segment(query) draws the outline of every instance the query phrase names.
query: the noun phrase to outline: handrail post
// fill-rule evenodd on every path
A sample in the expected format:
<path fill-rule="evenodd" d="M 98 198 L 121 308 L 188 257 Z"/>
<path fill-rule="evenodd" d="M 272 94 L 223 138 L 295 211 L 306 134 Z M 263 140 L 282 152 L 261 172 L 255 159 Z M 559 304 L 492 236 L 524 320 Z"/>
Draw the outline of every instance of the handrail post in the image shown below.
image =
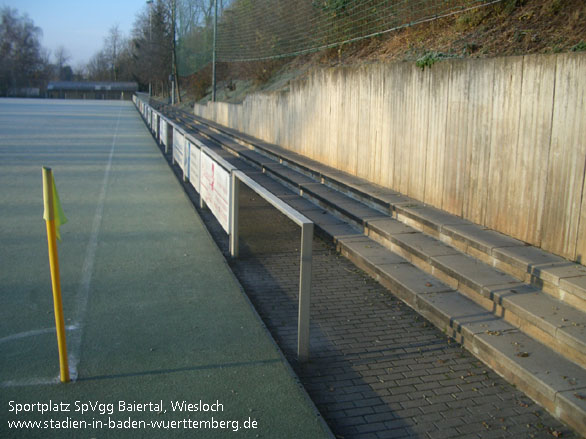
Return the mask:
<path fill-rule="evenodd" d="M 298 327 L 298 360 L 305 363 L 309 358 L 310 326 L 311 281 L 312 271 L 312 253 L 313 231 L 314 227 L 313 223 L 303 223 L 301 230 L 301 250 L 299 294 Z"/>
<path fill-rule="evenodd" d="M 231 208 L 231 212 L 230 239 L 229 243 L 231 257 L 235 258 L 238 257 L 239 253 L 239 183 L 237 172 L 232 172 L 231 175 L 231 200 L 230 204 Z"/>

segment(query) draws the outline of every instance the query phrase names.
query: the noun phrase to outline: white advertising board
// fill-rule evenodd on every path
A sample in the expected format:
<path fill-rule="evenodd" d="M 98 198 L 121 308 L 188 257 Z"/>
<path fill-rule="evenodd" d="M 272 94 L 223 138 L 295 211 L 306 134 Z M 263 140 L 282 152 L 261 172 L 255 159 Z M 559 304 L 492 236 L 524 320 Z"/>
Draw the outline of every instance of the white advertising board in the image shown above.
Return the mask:
<path fill-rule="evenodd" d="M 184 163 L 185 149 L 185 138 L 183 134 L 173 127 L 173 159 L 175 163 L 179 164 L 180 168 L 185 171 Z"/>
<path fill-rule="evenodd" d="M 159 139 L 162 144 L 166 146 L 168 141 L 167 134 L 167 124 L 164 118 L 160 117 L 159 118 L 160 124 L 159 135 Z"/>
<path fill-rule="evenodd" d="M 197 192 L 199 193 L 200 189 L 200 149 L 198 145 L 192 144 L 192 142 L 186 139 L 189 144 L 190 155 L 189 162 L 189 175 L 188 177 L 190 182 Z"/>
<path fill-rule="evenodd" d="M 189 180 L 190 168 L 190 162 L 191 152 L 190 154 L 191 145 L 189 141 L 188 141 L 186 137 L 183 137 L 184 151 L 183 158 L 183 162 L 181 166 L 183 170 L 183 177 L 184 181 L 185 181 Z"/>
<path fill-rule="evenodd" d="M 200 195 L 226 232 L 230 233 L 229 229 L 230 221 L 229 215 L 230 211 L 229 207 L 230 197 L 230 173 L 225 170 L 206 154 L 202 151 L 200 159 L 200 188 Z"/>

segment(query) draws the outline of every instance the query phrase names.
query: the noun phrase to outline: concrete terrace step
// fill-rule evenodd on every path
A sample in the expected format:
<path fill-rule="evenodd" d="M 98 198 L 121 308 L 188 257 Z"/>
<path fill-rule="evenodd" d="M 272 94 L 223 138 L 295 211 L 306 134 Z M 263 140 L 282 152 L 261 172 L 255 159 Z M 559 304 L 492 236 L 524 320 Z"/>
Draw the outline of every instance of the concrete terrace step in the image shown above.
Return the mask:
<path fill-rule="evenodd" d="M 554 352 L 547 346 L 534 340 L 519 329 L 434 277 L 425 273 L 396 254 L 389 254 L 385 247 L 364 236 L 356 235 L 338 238 L 338 248 L 341 253 L 384 285 L 397 296 L 447 334 L 455 339 L 479 358 L 554 414 L 580 431 L 586 431 L 586 404 L 584 400 L 586 388 L 586 372 L 584 368 Z M 530 287 L 521 285 L 516 293 L 511 293 L 513 302 L 517 296 L 523 301 L 531 302 L 532 298 L 523 294 L 531 294 Z M 545 308 L 551 314 L 557 313 L 554 309 Z"/>
<path fill-rule="evenodd" d="M 270 162 L 268 155 L 239 150 L 235 153 L 281 181 L 335 216 L 363 229 L 367 235 L 428 273 L 433 275 L 476 302 L 544 343 L 577 364 L 586 364 L 586 319 L 583 313 L 564 303 L 546 296 L 540 290 L 533 288 L 530 295 L 520 295 L 532 299 L 522 302 L 524 306 L 519 306 L 519 301 L 503 300 L 500 294 L 494 294 L 495 289 L 504 289 L 516 297 L 517 290 L 524 285 L 516 278 L 494 268 L 482 257 L 477 260 L 465 255 L 461 246 L 451 246 L 433 237 L 443 227 L 464 228 L 467 234 L 479 233 L 470 222 L 438 210 L 407 202 L 394 206 L 398 216 L 408 218 L 402 223 L 411 225 L 411 218 L 419 217 L 426 233 L 417 232 L 411 227 L 396 228 L 400 223 L 378 210 L 368 206 L 340 191 L 315 181 L 307 176 L 310 172 L 300 173 L 286 167 L 280 163 Z M 481 244 L 472 248 L 484 247 L 488 249 L 490 237 L 496 250 L 504 252 L 514 246 L 528 248 L 518 241 L 488 230 Z M 547 313 L 548 309 L 555 309 L 555 314 Z M 338 225 L 330 221 L 329 226 Z"/>
<path fill-rule="evenodd" d="M 369 241 L 380 243 L 382 248 L 391 250 L 422 270 L 447 284 L 489 311 L 527 333 L 572 361 L 582 365 L 586 364 L 586 335 L 584 313 L 545 294 L 533 286 L 521 283 L 513 277 L 475 259 L 421 232 L 416 232 L 393 219 L 375 221 L 376 225 L 367 231 L 370 236 L 375 226 L 377 230 L 384 229 L 387 235 L 381 239 L 381 234 L 375 234 L 377 239 Z"/>
<path fill-rule="evenodd" d="M 291 165 L 296 155 L 263 143 L 268 152 L 255 145 L 243 149 L 242 143 L 252 142 L 250 136 L 243 136 L 212 124 L 208 126 L 185 115 L 177 116 L 190 122 L 191 127 L 257 168 L 251 175 L 271 191 L 314 221 L 317 229 L 335 242 L 339 251 L 440 328 L 456 339 L 499 373 L 515 384 L 558 417 L 580 431 L 585 431 L 586 407 L 586 337 L 584 312 L 543 293 L 537 286 L 576 284 L 574 291 L 580 291 L 580 267 L 565 266 L 553 256 L 517 241 L 409 199 L 401 195 L 317 164 L 314 168 L 309 159 L 303 158 Z M 239 141 L 222 142 L 232 135 L 239 135 Z M 526 272 L 520 269 L 524 259 L 530 269 Z M 287 187 L 279 189 L 275 184 L 275 179 Z M 255 148 L 258 153 L 250 155 L 249 148 Z"/>
<path fill-rule="evenodd" d="M 214 136 L 226 135 L 238 139 L 239 143 L 257 151 L 309 176 L 352 197 L 378 210 L 387 212 L 400 221 L 441 240 L 525 282 L 533 284 L 548 294 L 586 312 L 586 267 L 569 261 L 517 240 L 460 218 L 359 178 L 327 166 L 306 157 L 209 121 L 204 121 L 186 113 L 182 116 L 197 121 Z"/>
<path fill-rule="evenodd" d="M 283 180 L 293 189 L 299 189 L 300 193 L 336 216 L 364 229 L 366 234 L 425 271 L 435 276 L 473 300 L 549 346 L 569 359 L 579 364 L 586 364 L 586 331 L 584 314 L 563 303 L 546 296 L 534 287 L 529 301 L 524 301 L 524 308 L 509 300 L 502 300 L 499 295 L 492 294 L 490 287 L 522 286 L 518 279 L 504 273 L 483 262 L 464 255 L 457 246 L 452 247 L 433 237 L 443 227 L 467 227 L 466 232 L 470 234 L 472 223 L 436 209 L 423 211 L 421 223 L 428 234 L 418 233 L 412 228 L 404 227 L 397 233 L 388 233 L 400 223 L 395 220 L 331 187 L 315 182 L 305 174 L 301 174 L 277 163 L 269 164 L 265 156 L 258 154 L 252 160 L 250 154 L 240 154 L 278 179 Z M 424 207 L 405 203 L 395 207 L 399 214 L 411 218 Z M 496 245 L 522 245 L 517 241 L 494 232 L 488 231 L 493 240 Z M 546 314 L 546 309 L 556 309 L 555 315 Z"/>

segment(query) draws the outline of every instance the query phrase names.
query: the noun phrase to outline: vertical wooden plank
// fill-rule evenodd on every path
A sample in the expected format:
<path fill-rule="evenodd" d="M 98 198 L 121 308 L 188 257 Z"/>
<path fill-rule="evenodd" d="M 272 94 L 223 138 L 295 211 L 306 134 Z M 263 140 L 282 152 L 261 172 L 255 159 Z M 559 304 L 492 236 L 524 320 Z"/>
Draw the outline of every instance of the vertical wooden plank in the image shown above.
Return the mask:
<path fill-rule="evenodd" d="M 347 171 L 353 175 L 357 175 L 358 165 L 358 157 L 354 148 L 361 139 L 359 135 L 360 123 L 360 102 L 361 88 L 359 83 L 361 78 L 350 68 L 346 68 L 346 75 L 345 80 L 346 82 L 344 94 L 349 92 L 350 101 L 348 107 L 348 113 L 344 114 L 344 124 L 349 126 L 349 133 L 348 137 L 344 139 L 344 150 L 346 155 L 348 155 L 348 166 Z"/>
<path fill-rule="evenodd" d="M 335 89 L 331 91 L 337 96 L 338 100 L 336 107 L 333 110 L 335 115 L 334 119 L 338 129 L 332 130 L 336 140 L 336 144 L 335 167 L 342 170 L 345 166 L 345 162 L 341 146 L 343 138 L 346 134 L 346 127 L 343 126 L 343 122 L 342 115 L 346 113 L 346 104 L 347 106 L 346 97 L 342 91 L 344 87 L 342 69 L 335 69 L 331 71 L 335 79 Z"/>
<path fill-rule="evenodd" d="M 586 130 L 586 81 L 586 54 L 571 54 L 558 55 L 557 61 L 554 106 L 550 156 L 547 175 L 547 192 L 545 198 L 544 214 L 542 226 L 542 247 L 548 251 L 583 262 L 586 243 L 584 233 L 586 226 L 580 219 L 584 217 L 584 210 L 581 205 L 584 185 L 584 168 L 586 156 L 586 145 L 584 134 Z"/>
<path fill-rule="evenodd" d="M 455 61 L 451 63 L 450 86 L 447 105 L 446 140 L 446 155 L 444 165 L 444 176 L 441 208 L 455 215 L 464 216 L 463 209 L 466 189 L 469 184 L 467 180 L 469 176 L 470 154 L 471 148 L 468 142 L 468 128 L 471 122 L 472 109 L 473 105 L 470 95 L 470 62 L 464 61 Z"/>
<path fill-rule="evenodd" d="M 320 145 L 323 129 L 320 129 L 321 119 L 321 113 L 324 113 L 321 109 L 321 91 L 323 83 L 323 73 L 319 72 L 318 74 L 313 75 L 310 86 L 306 89 L 305 98 L 306 103 L 305 110 L 304 130 L 306 130 L 306 141 L 302 153 L 318 160 L 323 157 Z"/>
<path fill-rule="evenodd" d="M 401 131 L 401 137 L 397 139 L 400 150 L 399 166 L 400 171 L 398 189 L 403 194 L 410 195 L 409 186 L 411 168 L 412 162 L 411 157 L 416 144 L 417 144 L 416 133 L 412 133 L 414 124 L 413 118 L 415 114 L 415 104 L 414 91 L 416 87 L 414 83 L 417 72 L 412 65 L 405 64 L 405 69 L 400 81 L 403 86 L 404 111 L 402 119 L 403 127 Z"/>
<path fill-rule="evenodd" d="M 511 198 L 507 215 L 507 230 L 511 236 L 537 246 L 541 243 L 540 235 L 545 195 L 551 132 L 551 123 L 552 119 L 556 62 L 556 56 L 541 55 L 524 57 L 522 93 L 520 99 L 520 112 L 518 147 L 516 155 L 514 172 L 509 193 Z"/>
<path fill-rule="evenodd" d="M 392 188 L 394 169 L 394 153 L 392 147 L 392 129 L 394 121 L 392 92 L 393 78 L 394 71 L 390 65 L 381 65 L 381 86 L 383 91 L 381 107 L 380 128 L 380 143 L 381 153 L 379 183 L 380 185 Z"/>
<path fill-rule="evenodd" d="M 406 195 L 407 185 L 404 176 L 408 164 L 406 159 L 408 159 L 406 139 L 408 134 L 407 130 L 408 98 L 410 83 L 409 75 L 411 71 L 411 66 L 406 63 L 395 64 L 393 70 L 394 74 L 393 76 L 391 89 L 392 111 L 392 122 L 391 143 L 390 147 L 393 158 L 392 163 L 394 167 L 393 178 L 391 188 Z"/>
<path fill-rule="evenodd" d="M 352 135 L 352 130 L 347 116 L 353 112 L 353 91 L 347 88 L 349 84 L 347 78 L 347 69 L 339 69 L 340 88 L 338 89 L 341 99 L 341 105 L 338 111 L 340 111 L 339 118 L 340 124 L 340 135 L 338 138 L 338 163 L 340 163 L 340 169 L 350 173 L 350 160 L 348 156 L 347 145 L 348 140 Z"/>
<path fill-rule="evenodd" d="M 344 148 L 344 142 L 348 135 L 348 129 L 345 116 L 350 110 L 348 108 L 348 95 L 345 91 L 346 84 L 344 71 L 341 69 L 336 69 L 332 72 L 336 77 L 336 88 L 335 92 L 338 97 L 338 105 L 334 110 L 336 113 L 336 124 L 338 128 L 334 130 L 336 137 L 336 168 L 343 170 L 348 168 Z"/>
<path fill-rule="evenodd" d="M 442 203 L 444 185 L 445 161 L 454 159 L 450 151 L 446 153 L 446 128 L 448 95 L 449 97 L 451 62 L 442 62 L 433 65 L 429 72 L 429 86 L 428 115 L 427 150 L 425 164 L 425 184 L 423 201 L 434 206 L 441 207 Z"/>
<path fill-rule="evenodd" d="M 371 118 L 371 135 L 374 151 L 373 157 L 370 163 L 371 167 L 369 173 L 374 183 L 381 184 L 382 141 L 382 136 L 383 114 L 385 89 L 384 78 L 381 64 L 372 66 L 371 85 L 371 90 L 373 90 L 375 97 L 373 104 Z"/>
<path fill-rule="evenodd" d="M 493 101 L 493 119 L 491 135 L 486 225 L 491 228 L 506 233 L 510 233 L 511 226 L 508 220 L 510 213 L 514 207 L 513 195 L 511 190 L 515 180 L 518 139 L 518 132 L 520 113 L 520 104 L 523 64 L 523 57 L 508 57 L 496 59 Z"/>
<path fill-rule="evenodd" d="M 352 69 L 352 78 L 351 87 L 355 89 L 357 93 L 356 98 L 354 124 L 356 124 L 356 143 L 350 146 L 355 159 L 355 175 L 364 177 L 366 168 L 368 170 L 368 161 L 370 158 L 370 148 L 368 136 L 368 129 L 369 123 L 368 118 L 368 114 L 364 114 L 365 111 L 369 111 L 368 92 L 368 85 L 367 72 L 364 68 L 360 67 L 357 69 Z"/>
<path fill-rule="evenodd" d="M 370 119 L 371 105 L 370 82 L 369 80 L 370 72 L 362 66 L 354 71 L 355 79 L 359 93 L 358 98 L 356 121 L 358 124 L 357 141 L 353 148 L 355 150 L 356 162 L 356 175 L 365 178 L 368 176 L 369 162 L 372 157 L 372 146 L 370 136 Z"/>
<path fill-rule="evenodd" d="M 486 203 L 488 191 L 488 182 L 492 119 L 493 115 L 493 95 L 494 71 L 496 59 L 476 60 L 470 65 L 469 76 L 469 119 L 470 125 L 467 131 L 467 139 L 466 143 L 470 148 L 467 154 L 467 169 L 469 173 L 464 186 L 466 190 L 463 208 L 464 217 L 479 224 L 484 224 L 486 215 Z"/>
<path fill-rule="evenodd" d="M 298 126 L 299 110 L 298 99 L 299 101 L 300 88 L 299 81 L 293 81 L 290 86 L 289 101 L 289 107 L 287 117 L 288 125 L 286 129 L 287 135 L 287 142 L 283 146 L 293 151 L 297 150 L 296 136 L 303 136 Z"/>
<path fill-rule="evenodd" d="M 308 113 L 314 108 L 315 103 L 311 102 L 311 96 L 315 86 L 315 82 L 320 80 L 313 75 L 309 79 L 307 84 L 304 86 L 300 100 L 301 107 L 305 102 L 306 106 L 301 115 L 300 137 L 302 140 L 298 146 L 297 152 L 312 157 L 314 150 L 315 140 L 313 136 L 313 131 L 314 127 L 312 122 Z"/>
<path fill-rule="evenodd" d="M 351 92 L 352 99 L 351 104 L 351 111 L 346 122 L 350 127 L 351 134 L 347 139 L 345 146 L 346 153 L 350 159 L 347 173 L 348 172 L 356 176 L 358 172 L 358 163 L 359 159 L 358 150 L 358 146 L 361 140 L 360 138 L 359 125 L 356 121 L 359 121 L 361 116 L 361 108 L 360 104 L 362 91 L 361 86 L 360 76 L 357 72 L 349 70 L 346 80 L 348 81 L 347 87 Z"/>
<path fill-rule="evenodd" d="M 358 96 L 356 121 L 357 125 L 357 140 L 352 149 L 356 157 L 356 175 L 363 178 L 372 179 L 370 172 L 372 159 L 374 161 L 374 143 L 371 128 L 374 111 L 373 107 L 376 100 L 375 91 L 372 87 L 372 74 L 371 66 L 362 66 L 353 72 L 355 86 L 358 90 Z"/>
<path fill-rule="evenodd" d="M 413 65 L 411 73 L 412 75 L 412 82 L 411 95 L 409 99 L 412 103 L 409 121 L 411 142 L 409 142 L 410 151 L 409 149 L 410 156 L 408 178 L 408 195 L 418 200 L 424 201 L 427 149 L 427 139 L 429 128 L 429 118 L 430 108 L 429 104 L 431 91 L 430 86 L 430 81 L 431 75 L 429 71 L 424 71 Z"/>

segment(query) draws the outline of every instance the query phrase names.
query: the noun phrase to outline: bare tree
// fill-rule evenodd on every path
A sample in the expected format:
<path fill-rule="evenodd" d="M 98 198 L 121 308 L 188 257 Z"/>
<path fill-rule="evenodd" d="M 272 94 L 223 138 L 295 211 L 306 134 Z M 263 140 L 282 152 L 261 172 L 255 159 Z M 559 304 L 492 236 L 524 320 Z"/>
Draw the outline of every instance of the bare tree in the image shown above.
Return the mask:
<path fill-rule="evenodd" d="M 71 58 L 71 57 L 68 50 L 62 45 L 60 45 L 55 51 L 54 53 L 55 63 L 59 69 L 63 68 L 66 64 Z"/>
<path fill-rule="evenodd" d="M 88 74 L 88 71 L 87 64 L 82 63 L 78 63 L 74 68 L 73 71 L 74 79 L 77 81 L 81 81 L 87 78 Z"/>
<path fill-rule="evenodd" d="M 137 15 L 132 34 L 132 57 L 134 61 L 134 71 L 137 78 L 144 84 L 152 83 L 156 94 L 168 95 L 169 89 L 168 75 L 172 73 L 171 64 L 172 40 L 171 17 L 168 0 L 157 0 Z"/>
<path fill-rule="evenodd" d="M 118 80 L 119 61 L 119 56 L 124 42 L 124 38 L 117 23 L 111 27 L 107 36 L 104 41 L 104 47 L 103 51 L 107 58 L 110 65 L 111 74 L 111 78 L 114 82 Z"/>
<path fill-rule="evenodd" d="M 17 10 L 6 7 L 0 9 L 0 95 L 6 95 L 9 90 L 23 87 L 40 86 L 46 82 L 47 67 L 42 48 L 39 41 L 42 32 L 27 15 L 20 16 Z"/>
<path fill-rule="evenodd" d="M 65 80 L 68 72 L 71 70 L 71 67 L 67 66 L 67 64 L 71 57 L 68 50 L 61 44 L 54 52 L 55 66 L 55 77 L 60 80 Z M 65 68 L 69 67 L 69 69 Z"/>
<path fill-rule="evenodd" d="M 177 0 L 177 61 L 179 74 L 185 76 L 192 74 L 202 69 L 212 61 L 213 27 L 215 8 L 215 0 Z M 233 0 L 217 0 L 217 10 L 219 19 L 223 16 L 224 12 L 233 2 Z"/>
<path fill-rule="evenodd" d="M 88 76 L 91 80 L 100 81 L 105 81 L 109 80 L 110 76 L 110 66 L 107 54 L 104 53 L 104 51 L 99 51 L 91 58 L 87 65 Z"/>

